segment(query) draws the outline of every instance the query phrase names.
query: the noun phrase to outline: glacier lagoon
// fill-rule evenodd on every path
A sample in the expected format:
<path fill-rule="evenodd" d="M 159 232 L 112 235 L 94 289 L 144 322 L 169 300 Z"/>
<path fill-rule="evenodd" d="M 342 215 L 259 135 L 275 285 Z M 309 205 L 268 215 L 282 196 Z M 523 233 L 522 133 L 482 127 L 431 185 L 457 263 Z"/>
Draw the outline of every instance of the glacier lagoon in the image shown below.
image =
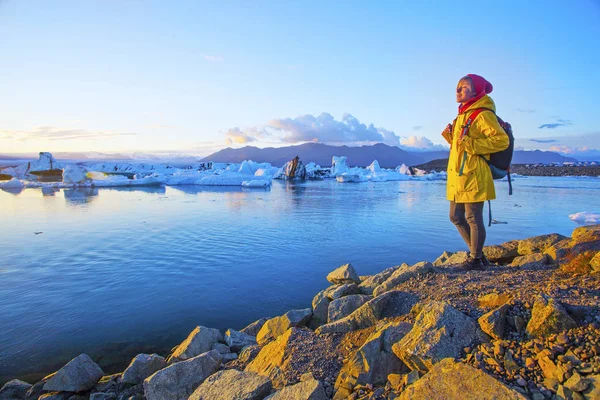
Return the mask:
<path fill-rule="evenodd" d="M 142 188 L 22 189 L 0 191 L 0 320 L 3 334 L 0 338 L 0 382 L 19 376 L 52 372 L 80 353 L 109 355 L 101 364 L 129 361 L 138 352 L 166 351 L 183 340 L 196 325 L 239 329 L 258 318 L 279 315 L 291 309 L 310 307 L 311 298 L 328 284 L 324 276 L 343 263 L 351 262 L 362 276 L 405 262 L 432 261 L 445 250 L 456 251 L 466 249 L 448 218 L 444 181 L 409 181 L 348 184 L 327 180 L 298 183 L 275 181 L 270 189 L 187 186 Z M 506 182 L 496 183 L 498 199 L 492 202 L 493 217 L 500 222 L 488 228 L 487 245 L 553 232 L 569 235 L 577 224 L 569 219 L 569 214 L 599 211 L 600 178 L 560 178 L 518 177 L 514 182 L 514 196 L 509 196 Z"/>

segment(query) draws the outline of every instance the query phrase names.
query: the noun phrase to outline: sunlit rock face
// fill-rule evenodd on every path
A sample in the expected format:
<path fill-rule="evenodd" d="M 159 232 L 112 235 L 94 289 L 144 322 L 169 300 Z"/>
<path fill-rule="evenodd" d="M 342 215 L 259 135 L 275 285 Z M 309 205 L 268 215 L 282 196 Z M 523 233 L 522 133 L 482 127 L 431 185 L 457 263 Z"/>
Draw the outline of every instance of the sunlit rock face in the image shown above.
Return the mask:
<path fill-rule="evenodd" d="M 282 174 L 279 179 L 292 180 L 305 180 L 307 177 L 307 172 L 305 166 L 297 155 L 293 160 L 287 162 L 282 168 Z"/>

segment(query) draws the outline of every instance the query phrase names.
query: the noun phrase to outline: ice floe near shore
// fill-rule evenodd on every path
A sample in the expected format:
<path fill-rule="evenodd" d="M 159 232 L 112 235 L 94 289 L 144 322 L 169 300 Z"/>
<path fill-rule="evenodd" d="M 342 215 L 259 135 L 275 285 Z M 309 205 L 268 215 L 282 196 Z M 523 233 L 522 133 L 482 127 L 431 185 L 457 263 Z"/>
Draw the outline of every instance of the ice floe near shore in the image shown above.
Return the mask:
<path fill-rule="evenodd" d="M 569 215 L 569 218 L 573 221 L 580 223 L 587 224 L 596 224 L 600 223 L 600 214 L 598 213 L 584 212 L 580 212 L 573 214 Z"/>

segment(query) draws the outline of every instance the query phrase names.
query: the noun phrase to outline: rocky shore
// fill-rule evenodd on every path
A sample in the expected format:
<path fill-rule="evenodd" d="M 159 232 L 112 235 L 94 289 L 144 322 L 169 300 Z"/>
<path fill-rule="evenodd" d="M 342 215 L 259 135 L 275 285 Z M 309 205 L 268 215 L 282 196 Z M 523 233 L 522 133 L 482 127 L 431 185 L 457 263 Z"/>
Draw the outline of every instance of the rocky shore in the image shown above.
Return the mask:
<path fill-rule="evenodd" d="M 511 164 L 511 173 L 526 176 L 591 176 L 596 177 L 600 176 L 600 164 L 588 162 L 590 163 L 581 163 L 577 165 L 537 164 Z M 414 167 L 422 170 L 439 172 L 446 171 L 448 159 L 438 159 L 427 163 L 415 166 Z"/>
<path fill-rule="evenodd" d="M 577 227 L 570 237 L 551 234 L 486 247 L 484 251 L 491 263 L 484 271 L 464 271 L 461 266 L 467 256 L 465 252 L 444 253 L 436 260 L 396 266 L 371 276 L 360 276 L 351 264 L 342 265 L 326 277 L 331 285 L 317 294 L 308 308 L 289 311 L 283 315 L 259 320 L 239 331 L 231 329 L 224 332 L 200 325 L 167 354 L 138 354 L 121 374 L 108 375 L 86 354 L 79 355 L 54 373 L 37 382 L 9 381 L 0 390 L 0 399 L 91 400 L 105 399 L 194 400 L 242 399 L 299 400 L 352 399 L 515 399 L 600 399 L 600 225 Z"/>

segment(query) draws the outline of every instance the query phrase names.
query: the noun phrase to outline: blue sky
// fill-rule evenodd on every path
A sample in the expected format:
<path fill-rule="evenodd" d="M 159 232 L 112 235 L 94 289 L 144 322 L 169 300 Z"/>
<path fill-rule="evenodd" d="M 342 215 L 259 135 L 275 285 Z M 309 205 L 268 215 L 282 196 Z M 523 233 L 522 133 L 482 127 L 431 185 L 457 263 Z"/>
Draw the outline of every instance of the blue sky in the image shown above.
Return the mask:
<path fill-rule="evenodd" d="M 469 72 L 484 75 L 493 85 L 498 114 L 513 125 L 519 148 L 552 149 L 570 153 L 600 149 L 600 39 L 600 4 L 597 0 L 551 1 L 506 1 L 469 6 L 454 2 L 278 1 L 208 2 L 190 1 L 34 1 L 0 0 L 0 153 L 55 151 L 145 152 L 207 154 L 227 146 L 282 146 L 310 141 L 354 145 L 378 142 L 417 148 L 436 148 L 443 143 L 439 132 L 456 116 L 455 89 L 458 79 Z"/>

